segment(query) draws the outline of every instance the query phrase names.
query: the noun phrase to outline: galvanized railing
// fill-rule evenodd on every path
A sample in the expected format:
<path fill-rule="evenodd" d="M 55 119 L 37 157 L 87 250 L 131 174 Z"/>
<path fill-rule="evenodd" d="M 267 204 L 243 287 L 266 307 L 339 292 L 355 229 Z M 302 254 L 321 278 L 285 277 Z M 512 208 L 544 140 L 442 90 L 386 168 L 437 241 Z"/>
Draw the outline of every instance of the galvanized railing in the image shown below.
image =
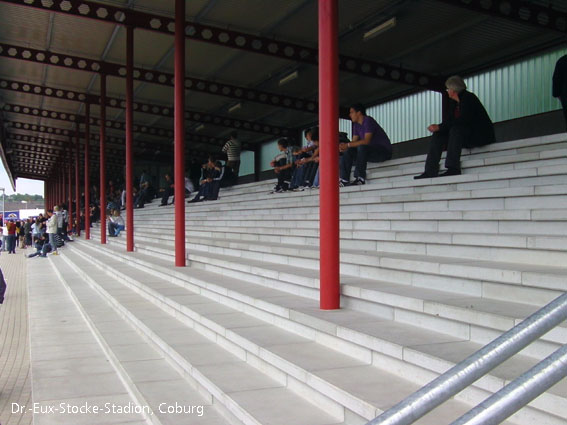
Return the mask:
<path fill-rule="evenodd" d="M 562 295 L 511 329 L 419 390 L 371 421 L 366 425 L 409 425 L 464 389 L 534 341 L 567 319 L 567 293 Z M 518 410 L 567 375 L 567 346 L 565 346 L 456 421 L 451 425 L 485 425 L 498 423 Z"/>

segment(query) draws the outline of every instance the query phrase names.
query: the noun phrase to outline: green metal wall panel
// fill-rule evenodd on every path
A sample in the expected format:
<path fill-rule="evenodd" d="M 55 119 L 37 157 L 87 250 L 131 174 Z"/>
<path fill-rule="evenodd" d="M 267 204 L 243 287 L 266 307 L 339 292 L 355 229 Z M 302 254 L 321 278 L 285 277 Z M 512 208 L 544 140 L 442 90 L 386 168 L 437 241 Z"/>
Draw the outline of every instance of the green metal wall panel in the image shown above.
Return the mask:
<path fill-rule="evenodd" d="M 240 157 L 241 163 L 239 173 L 240 176 L 244 176 L 254 174 L 254 157 L 255 155 L 253 151 L 249 151 L 243 150 Z"/>
<path fill-rule="evenodd" d="M 558 49 L 467 78 L 466 82 L 469 90 L 475 93 L 483 103 L 493 121 L 498 122 L 553 111 L 561 108 L 560 102 L 551 96 L 551 82 L 556 61 L 567 53 L 567 49 Z M 431 134 L 426 130 L 430 123 L 440 123 L 442 114 L 442 99 L 439 93 L 425 91 L 369 108 L 366 113 L 375 118 L 387 133 L 393 143 L 425 137 Z M 270 169 L 269 162 L 277 153 L 276 141 L 263 144 L 261 152 L 262 171 Z M 351 137 L 351 120 L 339 119 L 339 130 L 347 133 Z"/>

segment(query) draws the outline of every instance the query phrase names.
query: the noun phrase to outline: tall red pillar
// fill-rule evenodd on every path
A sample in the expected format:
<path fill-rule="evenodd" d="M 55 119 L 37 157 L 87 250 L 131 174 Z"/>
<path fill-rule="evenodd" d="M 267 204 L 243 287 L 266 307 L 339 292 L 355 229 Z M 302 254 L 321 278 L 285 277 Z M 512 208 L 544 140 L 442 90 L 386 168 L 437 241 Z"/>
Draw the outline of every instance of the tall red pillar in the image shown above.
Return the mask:
<path fill-rule="evenodd" d="M 90 239 L 90 198 L 89 193 L 90 189 L 89 168 L 89 153 L 90 131 L 90 104 L 86 102 L 85 122 L 85 126 L 84 169 L 84 210 L 85 218 L 84 216 L 85 228 L 85 238 L 86 240 Z"/>
<path fill-rule="evenodd" d="M 339 116 L 338 93 L 338 0 L 318 0 L 319 40 L 319 108 L 320 136 L 320 275 L 320 308 L 325 310 L 340 309 L 339 209 L 338 140 L 338 124 Z"/>
<path fill-rule="evenodd" d="M 100 185 L 99 189 L 100 197 L 100 240 L 101 244 L 106 244 L 106 174 L 105 151 L 105 145 L 106 105 L 106 75 L 102 73 L 100 75 L 100 122 L 101 120 L 100 129 L 100 141 L 99 164 Z"/>
<path fill-rule="evenodd" d="M 133 56 L 134 32 L 133 27 L 127 25 L 126 58 L 126 132 L 126 174 L 125 178 L 126 190 L 126 217 L 127 251 L 131 253 L 134 249 L 134 224 L 133 201 Z"/>
<path fill-rule="evenodd" d="M 69 226 L 72 222 L 73 218 L 72 193 L 72 177 L 71 173 L 72 165 L 71 167 L 72 161 L 72 154 L 69 154 L 67 166 L 67 180 L 68 184 L 67 201 L 68 209 L 67 207 L 68 215 L 68 220 L 67 231 L 69 230 Z"/>
<path fill-rule="evenodd" d="M 185 125 L 184 120 L 185 96 L 185 0 L 175 0 L 175 42 L 174 65 L 174 168 L 174 174 L 175 222 L 175 266 L 183 268 L 186 264 L 185 239 L 185 212 L 184 189 L 185 165 L 184 161 L 185 141 Z"/>
<path fill-rule="evenodd" d="M 75 231 L 77 236 L 80 236 L 80 181 L 79 177 L 80 169 L 80 164 L 79 160 L 80 156 L 80 143 L 79 126 L 78 122 L 76 126 L 75 147 L 75 200 L 76 222 Z"/>

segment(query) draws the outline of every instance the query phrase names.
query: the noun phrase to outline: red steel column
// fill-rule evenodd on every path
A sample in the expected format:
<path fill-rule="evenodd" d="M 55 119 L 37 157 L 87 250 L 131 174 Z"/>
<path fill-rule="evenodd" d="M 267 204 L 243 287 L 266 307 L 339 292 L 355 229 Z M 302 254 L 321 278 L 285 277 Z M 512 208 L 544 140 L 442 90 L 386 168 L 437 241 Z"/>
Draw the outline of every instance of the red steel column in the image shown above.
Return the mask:
<path fill-rule="evenodd" d="M 184 185 L 185 167 L 184 161 L 185 129 L 184 118 L 185 96 L 185 0 L 175 0 L 175 40 L 174 63 L 174 166 L 174 178 L 175 216 L 175 266 L 183 268 L 186 264 L 185 239 L 185 216 Z"/>
<path fill-rule="evenodd" d="M 85 143 L 84 152 L 85 156 L 84 163 L 84 201 L 85 203 L 84 208 L 85 218 L 84 216 L 85 230 L 85 238 L 86 240 L 90 239 L 90 199 L 89 192 L 90 188 L 89 171 L 89 159 L 90 125 L 90 104 L 86 102 L 85 121 Z"/>
<path fill-rule="evenodd" d="M 126 60 L 126 174 L 125 178 L 126 190 L 126 222 L 127 244 L 127 251 L 131 253 L 134 249 L 134 225 L 133 202 L 133 123 L 133 54 L 134 32 L 133 27 L 127 25 Z"/>
<path fill-rule="evenodd" d="M 106 175 L 105 168 L 106 170 L 105 157 L 105 132 L 106 112 L 105 108 L 106 102 L 106 75 L 102 73 L 100 75 L 100 122 L 101 120 L 100 129 L 100 149 L 99 158 L 100 156 L 99 164 L 100 186 L 99 190 L 100 196 L 100 240 L 101 244 L 106 244 Z"/>
<path fill-rule="evenodd" d="M 340 271 L 339 248 L 339 223 L 338 126 L 339 115 L 338 92 L 338 0 L 319 0 L 318 4 L 319 38 L 319 111 L 320 133 L 320 223 L 320 308 L 326 310 L 336 309 L 340 308 Z"/>
<path fill-rule="evenodd" d="M 79 177 L 80 169 L 80 161 L 79 163 L 80 153 L 79 125 L 77 122 L 75 141 L 76 139 L 75 150 L 75 197 L 76 225 L 75 230 L 76 236 L 80 236 L 80 181 Z"/>
<path fill-rule="evenodd" d="M 72 155 L 70 154 L 68 158 L 67 169 L 68 192 L 68 198 L 67 205 L 68 217 L 67 232 L 69 229 L 69 224 L 72 223 L 73 216 L 72 195 L 72 182 L 71 169 Z"/>

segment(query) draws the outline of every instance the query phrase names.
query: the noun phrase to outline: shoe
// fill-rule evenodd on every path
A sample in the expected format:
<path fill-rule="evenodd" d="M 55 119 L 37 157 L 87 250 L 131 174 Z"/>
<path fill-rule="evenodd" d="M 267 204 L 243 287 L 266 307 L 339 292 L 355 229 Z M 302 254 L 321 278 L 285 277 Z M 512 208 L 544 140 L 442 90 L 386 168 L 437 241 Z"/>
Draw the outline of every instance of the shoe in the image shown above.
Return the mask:
<path fill-rule="evenodd" d="M 159 207 L 166 206 L 169 204 L 160 204 Z"/>
<path fill-rule="evenodd" d="M 438 175 L 440 177 L 452 176 L 461 175 L 461 170 L 459 169 L 449 168 L 444 172 Z"/>
<path fill-rule="evenodd" d="M 428 178 L 434 178 L 439 176 L 428 173 L 425 172 L 421 174 L 413 177 L 416 180 Z"/>
<path fill-rule="evenodd" d="M 57 252 L 53 252 L 52 255 L 56 255 L 56 256 L 60 254 Z"/>
<path fill-rule="evenodd" d="M 189 203 L 192 203 L 201 202 L 202 200 L 196 197 L 191 200 L 187 202 Z"/>
<path fill-rule="evenodd" d="M 292 191 L 295 192 L 300 192 L 305 190 L 305 188 L 303 187 L 295 187 L 297 188 L 293 188 Z"/>
<path fill-rule="evenodd" d="M 349 182 L 345 180 L 341 179 L 339 179 L 339 187 L 345 187 L 349 185 Z"/>
<path fill-rule="evenodd" d="M 362 178 L 358 177 L 353 181 L 351 182 L 347 185 L 352 186 L 365 185 L 365 180 Z"/>

